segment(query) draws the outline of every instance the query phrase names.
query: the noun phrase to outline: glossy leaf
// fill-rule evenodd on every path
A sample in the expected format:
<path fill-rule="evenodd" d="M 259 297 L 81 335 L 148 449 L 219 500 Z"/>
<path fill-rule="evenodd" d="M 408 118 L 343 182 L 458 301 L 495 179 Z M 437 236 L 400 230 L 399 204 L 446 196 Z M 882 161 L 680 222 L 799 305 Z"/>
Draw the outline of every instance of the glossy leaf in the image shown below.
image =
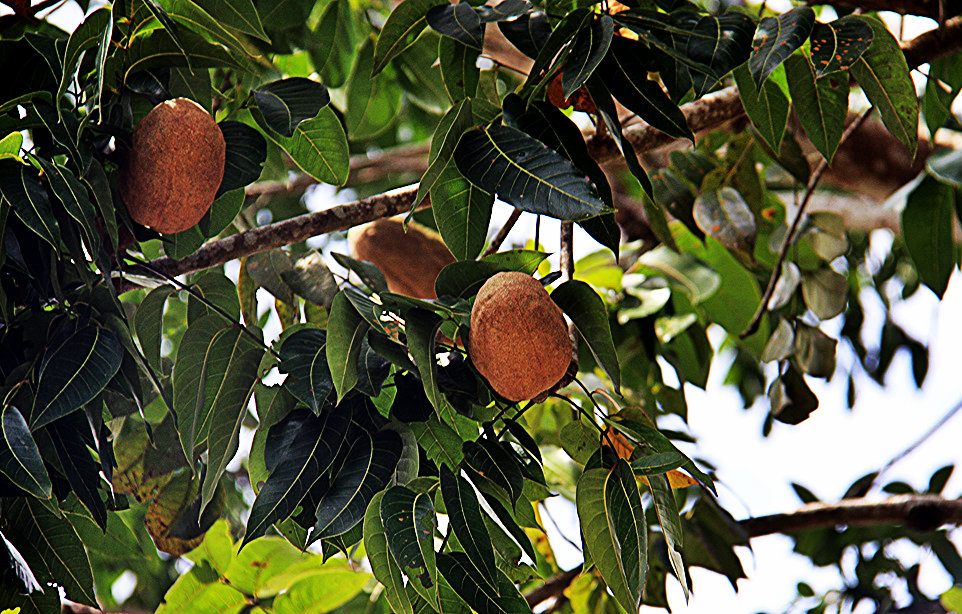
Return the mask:
<path fill-rule="evenodd" d="M 316 117 L 318 112 L 330 102 L 327 90 L 322 84 L 303 77 L 292 77 L 267 83 L 251 91 L 255 101 L 271 129 L 286 137 L 293 136 L 294 130 L 301 121 Z"/>
<path fill-rule="evenodd" d="M 584 7 L 573 10 L 563 17 L 550 31 L 548 38 L 537 49 L 534 63 L 529 72 L 519 92 L 523 97 L 540 82 L 543 76 L 547 75 L 554 59 L 576 34 L 581 29 L 593 18 L 594 13 Z"/>
<path fill-rule="evenodd" d="M 701 230 L 729 248 L 747 253 L 752 253 L 757 232 L 755 220 L 751 210 L 737 190 L 727 186 L 718 191 L 701 193 L 696 200 L 693 209 L 693 216 L 696 223 Z"/>
<path fill-rule="evenodd" d="M 595 70 L 605 58 L 612 43 L 614 28 L 614 23 L 610 16 L 603 14 L 591 20 L 587 27 L 581 28 L 571 47 L 570 54 L 565 62 L 562 77 L 563 94 L 565 99 L 571 98 L 577 90 L 581 88 Z"/>
<path fill-rule="evenodd" d="M 120 342 L 114 334 L 107 330 L 94 325 L 87 325 L 75 331 L 57 347 L 49 349 L 41 363 L 34 405 L 31 415 L 31 429 L 37 429 L 81 408 L 96 397 L 119 370 L 123 356 L 123 349 Z"/>
<path fill-rule="evenodd" d="M 514 514 L 496 497 L 485 491 L 481 491 L 482 499 L 482 507 L 500 530 L 509 539 L 533 560 L 537 560 L 536 552 L 526 532 L 521 527 Z"/>
<path fill-rule="evenodd" d="M 385 595 L 392 608 L 399 614 L 414 614 L 410 598 L 404 588 L 404 584 L 401 570 L 390 551 L 384 527 L 380 514 L 380 508 L 384 493 L 377 493 L 369 503 L 363 521 L 364 546 L 375 578 L 384 586 Z"/>
<path fill-rule="evenodd" d="M 455 149 L 454 158 L 460 172 L 475 185 L 524 211 L 542 214 L 565 220 L 578 220 L 608 212 L 608 207 L 601 201 L 591 182 L 569 161 L 540 142 L 517 130 L 505 125 L 488 129 L 478 128 L 465 133 Z"/>
<path fill-rule="evenodd" d="M 405 0 L 393 9 L 380 32 L 374 51 L 373 62 L 373 75 L 380 73 L 390 60 L 394 58 L 415 42 L 418 36 L 427 24 L 426 15 L 430 9 L 441 4 L 440 0 Z"/>
<path fill-rule="evenodd" d="M 463 445 L 463 449 L 466 467 L 472 471 L 473 478 L 476 482 L 482 478 L 497 486 L 502 490 L 512 503 L 516 502 L 521 495 L 523 486 L 523 475 L 520 464 L 514 454 L 506 450 L 500 442 L 483 437 L 475 441 L 466 441 Z"/>
<path fill-rule="evenodd" d="M 476 64 L 480 54 L 479 50 L 471 47 L 453 38 L 447 37 L 440 37 L 438 55 L 444 85 L 450 99 L 455 102 L 471 98 L 476 94 L 479 78 L 479 70 Z"/>
<path fill-rule="evenodd" d="M 199 5 L 224 25 L 267 42 L 271 41 L 264 30 L 262 22 L 252 0 L 196 0 Z"/>
<path fill-rule="evenodd" d="M 571 280 L 562 284 L 551 293 L 551 298 L 573 322 L 578 329 L 598 363 L 606 372 L 611 379 L 616 391 L 620 389 L 620 367 L 612 338 L 607 311 L 604 303 L 593 288 L 584 282 L 576 280 Z"/>
<path fill-rule="evenodd" d="M 224 137 L 226 146 L 224 176 L 217 193 L 218 197 L 230 191 L 245 187 L 259 178 L 262 172 L 264 163 L 267 157 L 267 142 L 263 135 L 255 129 L 241 122 L 226 119 L 218 124 Z"/>
<path fill-rule="evenodd" d="M 430 193 L 435 222 L 446 246 L 458 260 L 472 260 L 478 256 L 484 247 L 494 202 L 494 196 L 471 184 L 460 172 L 454 162 L 449 162 L 437 179 Z"/>
<path fill-rule="evenodd" d="M 877 109 L 886 127 L 898 141 L 907 147 L 911 155 L 915 155 L 918 144 L 917 130 L 919 111 L 915 90 L 904 55 L 897 41 L 881 21 L 867 17 L 866 21 L 874 31 L 871 47 L 860 56 L 851 67 L 850 71 L 869 100 Z"/>
<path fill-rule="evenodd" d="M 0 160 L 0 195 L 12 205 L 13 211 L 27 227 L 43 239 L 56 250 L 60 250 L 61 244 L 60 227 L 46 191 L 32 169 L 12 159 Z"/>
<path fill-rule="evenodd" d="M 862 16 L 850 15 L 826 24 L 816 23 L 811 31 L 811 56 L 818 78 L 835 72 L 847 70 L 870 48 L 874 35 L 874 30 Z"/>
<path fill-rule="evenodd" d="M 830 162 L 839 144 L 847 116 L 849 87 L 847 74 L 835 73 L 816 80 L 814 67 L 807 56 L 795 54 L 786 59 L 785 65 L 792 102 L 801 123 L 809 139 L 819 152 Z"/>
<path fill-rule="evenodd" d="M 326 330 L 309 328 L 297 331 L 285 339 L 280 349 L 281 359 L 279 370 L 289 375 L 283 384 L 291 393 L 310 408 L 316 415 L 320 415 L 327 399 L 334 388 L 333 380 L 327 363 L 326 350 Z"/>
<path fill-rule="evenodd" d="M 788 98 L 780 87 L 769 79 L 765 81 L 759 90 L 756 86 L 746 65 L 739 67 L 734 71 L 734 75 L 743 107 L 752 124 L 766 144 L 774 151 L 780 150 L 788 119 L 790 104 Z"/>
<path fill-rule="evenodd" d="M 761 88 L 773 71 L 793 53 L 805 43 L 813 29 L 816 19 L 814 10 L 808 6 L 798 6 L 778 16 L 764 18 L 759 22 L 752 41 L 752 51 L 747 65 L 757 90 Z"/>
<path fill-rule="evenodd" d="M 361 348 L 361 343 L 370 326 L 358 312 L 344 293 L 340 292 L 335 297 L 330 310 L 326 342 L 326 357 L 339 403 L 350 390 L 357 384 L 358 378 L 357 363 Z"/>
<path fill-rule="evenodd" d="M 244 538 L 243 544 L 263 535 L 271 524 L 287 518 L 312 487 L 330 467 L 344 442 L 350 425 L 350 413 L 330 410 L 317 418 L 302 410 L 293 412 L 281 423 L 271 428 L 267 438 L 265 454 L 273 458 L 270 475 L 259 491 L 251 509 Z"/>
<path fill-rule="evenodd" d="M 707 67 L 707 71 L 692 71 L 696 98 L 706 93 L 729 72 L 749 58 L 755 25 L 751 18 L 744 14 L 736 11 L 730 11 L 719 16 L 705 15 L 696 23 L 689 38 L 686 53 L 688 58 Z"/>
<path fill-rule="evenodd" d="M 374 495 L 385 488 L 395 471 L 401 456 L 402 442 L 397 432 L 389 430 L 381 430 L 372 437 L 364 431 L 358 433 L 341 467 L 333 478 L 330 486 L 318 504 L 315 524 L 311 539 L 327 535 L 337 535 L 349 530 L 363 519 L 366 508 Z"/>
<path fill-rule="evenodd" d="M 672 102 L 659 83 L 649 78 L 646 66 L 639 61 L 638 54 L 642 52 L 641 46 L 631 41 L 624 40 L 619 37 L 612 44 L 611 52 L 603 64 L 603 75 L 607 86 L 613 96 L 628 109 L 636 114 L 651 126 L 672 137 L 690 139 L 693 143 L 694 137 L 687 124 L 686 118 L 678 106 Z"/>
<path fill-rule="evenodd" d="M 3 407 L 0 425 L 2 429 L 3 441 L 0 445 L 0 471 L 15 484 L 38 499 L 46 500 L 52 498 L 52 487 L 49 475 L 41 457 L 40 451 L 30 432 L 29 428 L 24 418 L 17 408 L 12 405 Z"/>
<path fill-rule="evenodd" d="M 523 15 L 514 20 L 498 23 L 499 29 L 506 39 L 520 51 L 532 59 L 536 58 L 549 39 L 552 30 L 544 13 L 537 12 Z"/>
<path fill-rule="evenodd" d="M 463 598 L 474 611 L 490 614 L 520 614 L 532 611 L 513 583 L 499 570 L 495 570 L 497 581 L 497 588 L 477 581 L 473 561 L 469 554 L 462 552 L 438 553 L 437 560 L 438 569 L 459 596 Z"/>
<path fill-rule="evenodd" d="M 323 106 L 315 117 L 304 120 L 297 124 L 291 137 L 287 137 L 270 129 L 265 118 L 257 112 L 253 114 L 261 127 L 266 129 L 267 136 L 288 153 L 299 168 L 319 181 L 335 185 L 341 185 L 346 182 L 349 170 L 349 156 L 346 138 L 342 124 L 330 106 Z"/>
<path fill-rule="evenodd" d="M 635 612 L 640 608 L 642 591 L 647 573 L 647 529 L 644 511 L 635 479 L 627 462 L 621 460 L 610 470 L 599 468 L 585 471 L 577 483 L 577 507 L 583 538 L 592 559 L 618 603 L 629 612 Z"/>
<path fill-rule="evenodd" d="M 453 105 L 440 120 L 432 138 L 428 168 L 420 180 L 414 206 L 418 205 L 434 186 L 450 162 L 451 157 L 461 135 L 473 125 L 473 114 L 470 100 L 462 100 Z"/>
<path fill-rule="evenodd" d="M 445 4 L 431 8 L 426 14 L 427 24 L 438 33 L 451 38 L 473 49 L 481 50 L 483 44 L 484 30 L 484 25 L 475 9 L 467 1 L 456 4 Z"/>
<path fill-rule="evenodd" d="M 437 332 L 442 322 L 442 318 L 433 312 L 422 309 L 416 308 L 405 312 L 406 332 L 409 351 L 416 364 L 424 386 L 425 393 L 435 408 L 439 408 L 442 402 L 442 397 L 437 384 L 437 363 L 435 355 L 436 340 Z"/>
<path fill-rule="evenodd" d="M 471 562 L 471 566 L 491 588 L 498 590 L 498 572 L 495 566 L 494 550 L 490 538 L 485 527 L 479 501 L 472 486 L 459 475 L 455 475 L 449 469 L 441 467 L 440 472 L 440 490 L 451 526 L 458 540 Z"/>
<path fill-rule="evenodd" d="M 923 283 L 940 297 L 944 295 L 950 277 L 956 266 L 957 250 L 953 233 L 953 223 L 954 201 L 959 197 L 953 194 L 952 186 L 940 182 L 932 178 L 926 178 L 909 194 L 901 220 L 905 245 Z"/>
<path fill-rule="evenodd" d="M 409 580 L 409 586 L 413 586 L 419 596 L 431 604 L 438 604 L 437 589 L 438 578 L 433 538 L 437 520 L 431 499 L 427 494 L 417 493 L 404 486 L 394 486 L 385 492 L 381 502 L 380 515 L 391 554 Z"/>

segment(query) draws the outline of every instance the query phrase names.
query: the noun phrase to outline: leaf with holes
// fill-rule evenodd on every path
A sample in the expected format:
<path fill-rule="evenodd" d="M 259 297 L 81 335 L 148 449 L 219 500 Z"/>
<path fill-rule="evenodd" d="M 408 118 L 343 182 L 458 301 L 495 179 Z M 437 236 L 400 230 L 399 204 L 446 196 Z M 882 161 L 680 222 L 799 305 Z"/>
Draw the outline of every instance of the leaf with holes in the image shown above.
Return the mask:
<path fill-rule="evenodd" d="M 757 229 L 754 217 L 750 208 L 736 189 L 726 186 L 715 192 L 703 193 L 696 199 L 693 210 L 694 219 L 699 228 L 708 235 L 713 237 L 728 248 L 750 254 L 753 250 L 757 233 Z"/>
<path fill-rule="evenodd" d="M 874 30 L 862 16 L 850 15 L 826 24 L 816 23 L 811 31 L 811 57 L 819 78 L 834 72 L 848 70 L 871 46 L 874 36 Z"/>
<path fill-rule="evenodd" d="M 860 56 L 851 67 L 850 71 L 869 100 L 878 110 L 884 124 L 897 140 L 908 148 L 911 155 L 915 155 L 918 144 L 918 127 L 919 108 L 914 85 L 910 75 L 906 60 L 897 40 L 879 20 L 871 18 L 864 18 L 874 31 L 871 47 Z"/>
<path fill-rule="evenodd" d="M 584 541 L 592 560 L 619 604 L 628 612 L 636 612 L 640 608 L 642 591 L 647 573 L 647 529 L 644 510 L 635 479 L 627 462 L 620 458 L 612 470 L 602 468 L 592 469 L 583 473 L 577 484 L 577 509 Z"/>
<path fill-rule="evenodd" d="M 380 515 L 391 553 L 419 596 L 436 607 L 438 603 L 438 582 L 436 560 L 433 541 L 437 520 L 430 496 L 416 492 L 404 486 L 394 486 L 385 492 L 381 502 Z"/>
<path fill-rule="evenodd" d="M 461 173 L 476 186 L 524 211 L 546 215 L 564 220 L 580 220 L 611 211 L 599 197 L 591 181 L 569 161 L 537 140 L 518 130 L 507 126 L 497 126 L 488 129 L 477 128 L 464 133 L 454 152 L 454 159 Z"/>
<path fill-rule="evenodd" d="M 800 122 L 811 142 L 827 161 L 831 162 L 839 144 L 847 116 L 849 84 L 847 75 L 843 73 L 833 73 L 817 80 L 814 68 L 809 58 L 803 54 L 794 54 L 786 60 L 785 65 L 792 102 Z"/>
<path fill-rule="evenodd" d="M 789 56 L 804 44 L 812 30 L 816 20 L 814 10 L 808 6 L 799 6 L 775 17 L 767 17 L 761 20 L 757 27 L 752 42 L 752 50 L 747 64 L 756 87 L 760 89 L 774 70 Z"/>

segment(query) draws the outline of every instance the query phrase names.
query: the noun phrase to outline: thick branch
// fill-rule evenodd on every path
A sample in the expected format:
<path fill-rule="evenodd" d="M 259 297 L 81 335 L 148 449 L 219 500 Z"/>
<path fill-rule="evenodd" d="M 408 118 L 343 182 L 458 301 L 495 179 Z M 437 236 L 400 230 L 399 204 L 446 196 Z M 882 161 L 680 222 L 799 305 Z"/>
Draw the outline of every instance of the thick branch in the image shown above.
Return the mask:
<path fill-rule="evenodd" d="M 901 525 L 922 531 L 932 531 L 944 525 L 962 525 L 962 499 L 951 500 L 935 495 L 899 495 L 880 501 L 868 501 L 864 499 L 843 500 L 837 503 L 814 503 L 806 505 L 793 512 L 748 518 L 738 522 L 749 538 L 777 534 L 791 534 L 806 530 L 842 526 Z M 532 607 L 553 597 L 558 597 L 582 571 L 582 565 L 550 577 L 541 585 L 525 593 L 526 600 Z"/>
<path fill-rule="evenodd" d="M 383 217 L 394 215 L 409 210 L 418 186 L 408 186 L 390 192 L 250 230 L 205 244 L 194 254 L 180 261 L 164 258 L 151 261 L 152 267 L 172 276 L 213 267 L 244 256 L 303 241 L 313 236 L 345 229 Z M 692 132 L 697 132 L 717 127 L 730 120 L 740 117 L 744 114 L 736 87 L 729 87 L 682 106 Z M 902 47 L 911 68 L 962 47 L 962 17 L 956 17 L 946 23 L 944 28 L 921 35 Z M 627 129 L 625 135 L 639 152 L 647 151 L 671 142 L 671 138 L 642 122 Z M 587 138 L 589 153 L 600 162 L 610 161 L 621 154 L 609 135 L 590 134 Z M 270 189 L 262 190 L 264 184 L 256 184 L 247 188 L 250 195 L 286 190 L 288 184 L 270 182 Z M 295 182 L 297 190 L 302 190 L 312 183 L 308 178 Z M 136 286 L 129 281 L 122 284 L 125 290 Z"/>

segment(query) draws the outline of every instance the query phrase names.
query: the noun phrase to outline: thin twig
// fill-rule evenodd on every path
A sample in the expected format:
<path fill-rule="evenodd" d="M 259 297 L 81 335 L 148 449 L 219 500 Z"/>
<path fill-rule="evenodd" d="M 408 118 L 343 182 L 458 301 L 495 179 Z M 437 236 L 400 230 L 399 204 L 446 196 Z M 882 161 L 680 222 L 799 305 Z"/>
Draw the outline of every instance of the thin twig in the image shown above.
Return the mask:
<path fill-rule="evenodd" d="M 560 266 L 562 275 L 561 280 L 565 282 L 573 280 L 574 274 L 573 224 L 571 221 L 561 221 L 560 244 Z M 572 359 L 577 362 L 578 358 L 579 340 L 578 330 L 573 321 L 568 324 L 568 332 L 572 347 Z"/>
<path fill-rule="evenodd" d="M 782 266 L 792 245 L 808 204 L 829 164 L 828 159 L 822 158 L 809 180 L 804 196 L 797 210 L 794 218 L 786 234 L 767 286 L 760 303 L 748 326 L 740 335 L 742 339 L 746 338 L 757 332 L 762 319 L 768 310 L 768 304 L 772 297 L 781 273 Z M 839 146 L 866 121 L 875 107 L 871 107 L 847 126 L 841 137 Z"/>
<path fill-rule="evenodd" d="M 481 256 L 488 256 L 497 252 L 508 235 L 520 217 L 522 211 L 516 208 L 512 212 L 504 224 L 492 240 L 489 246 Z"/>
<path fill-rule="evenodd" d="M 962 409 L 962 400 L 960 400 L 937 422 L 927 431 L 909 446 L 886 463 L 883 467 L 879 469 L 872 485 L 874 485 L 880 482 L 882 475 L 898 462 L 910 454 L 937 432 Z"/>

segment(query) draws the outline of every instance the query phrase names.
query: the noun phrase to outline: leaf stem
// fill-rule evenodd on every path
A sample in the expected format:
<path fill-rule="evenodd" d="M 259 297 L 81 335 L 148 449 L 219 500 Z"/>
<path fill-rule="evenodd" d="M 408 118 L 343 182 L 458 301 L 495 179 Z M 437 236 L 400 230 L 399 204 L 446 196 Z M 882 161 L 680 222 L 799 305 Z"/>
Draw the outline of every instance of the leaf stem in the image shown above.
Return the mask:
<path fill-rule="evenodd" d="M 520 217 L 522 210 L 515 208 L 512 212 L 508 219 L 492 240 L 488 247 L 481 256 L 483 257 L 488 256 L 497 252 L 512 229 Z"/>

